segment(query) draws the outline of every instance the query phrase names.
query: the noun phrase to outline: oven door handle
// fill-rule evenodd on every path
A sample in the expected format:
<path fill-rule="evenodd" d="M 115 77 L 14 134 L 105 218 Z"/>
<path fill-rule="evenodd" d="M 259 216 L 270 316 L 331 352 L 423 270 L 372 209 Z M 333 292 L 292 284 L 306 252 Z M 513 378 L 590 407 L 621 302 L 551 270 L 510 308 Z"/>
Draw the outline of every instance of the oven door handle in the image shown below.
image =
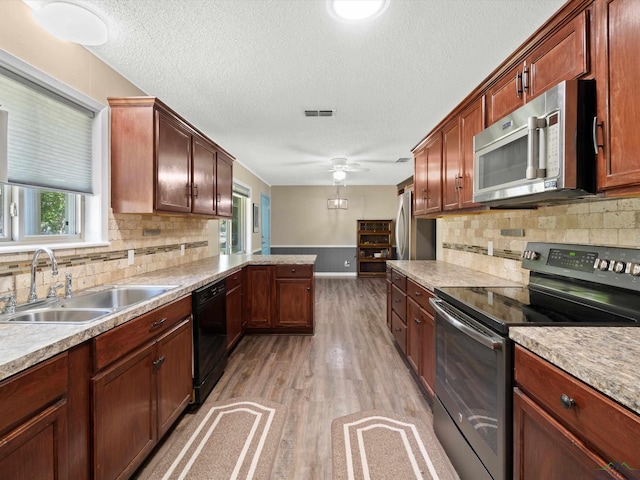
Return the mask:
<path fill-rule="evenodd" d="M 442 308 L 440 304 L 445 302 L 443 300 L 435 298 L 428 299 L 436 311 L 445 321 L 455 328 L 482 345 L 494 350 L 501 350 L 504 341 L 503 338 L 486 335 L 463 322 L 457 319 Z"/>

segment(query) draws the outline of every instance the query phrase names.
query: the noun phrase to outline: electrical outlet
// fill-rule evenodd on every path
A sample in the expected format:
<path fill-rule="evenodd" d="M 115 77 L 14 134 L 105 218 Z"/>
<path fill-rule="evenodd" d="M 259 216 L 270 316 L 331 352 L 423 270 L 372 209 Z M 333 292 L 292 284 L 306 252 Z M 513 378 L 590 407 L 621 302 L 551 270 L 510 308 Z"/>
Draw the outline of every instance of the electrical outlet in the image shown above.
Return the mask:
<path fill-rule="evenodd" d="M 133 265 L 134 263 L 134 259 L 135 253 L 134 249 L 129 249 L 128 252 L 128 265 Z"/>
<path fill-rule="evenodd" d="M 493 243 L 492 241 L 488 241 L 487 251 L 489 256 L 493 256 L 494 253 L 493 248 Z"/>
<path fill-rule="evenodd" d="M 345 260 L 344 265 L 346 267 L 350 267 L 351 263 L 349 262 L 351 261 Z"/>
<path fill-rule="evenodd" d="M 185 245 L 183 244 L 181 244 L 180 248 L 180 252 L 181 256 L 184 256 L 185 254 Z"/>

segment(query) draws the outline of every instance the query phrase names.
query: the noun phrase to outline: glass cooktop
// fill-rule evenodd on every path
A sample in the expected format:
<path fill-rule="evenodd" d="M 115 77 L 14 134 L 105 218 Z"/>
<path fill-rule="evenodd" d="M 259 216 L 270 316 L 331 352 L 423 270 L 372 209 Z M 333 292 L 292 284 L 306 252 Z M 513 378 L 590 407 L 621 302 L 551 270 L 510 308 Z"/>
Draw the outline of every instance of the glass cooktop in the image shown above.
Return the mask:
<path fill-rule="evenodd" d="M 436 287 L 436 295 L 493 329 L 506 334 L 510 326 L 558 326 L 562 325 L 579 326 L 627 326 L 640 325 L 640 302 L 639 293 L 601 286 L 594 288 L 576 283 L 559 282 L 548 279 L 543 286 L 517 287 Z"/>

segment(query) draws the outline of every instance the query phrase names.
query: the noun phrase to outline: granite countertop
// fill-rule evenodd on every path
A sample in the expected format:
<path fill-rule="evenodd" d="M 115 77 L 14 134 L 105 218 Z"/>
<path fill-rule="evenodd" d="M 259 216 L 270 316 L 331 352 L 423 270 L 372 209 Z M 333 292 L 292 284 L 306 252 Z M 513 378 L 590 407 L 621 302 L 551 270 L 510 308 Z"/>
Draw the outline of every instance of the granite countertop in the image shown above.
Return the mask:
<path fill-rule="evenodd" d="M 612 399 L 640 415 L 640 375 L 637 366 L 640 355 L 640 327 L 511 327 L 509 336 L 516 342 L 608 396 Z"/>
<path fill-rule="evenodd" d="M 288 264 L 315 264 L 316 255 L 222 255 L 208 258 L 187 264 L 133 277 L 117 282 L 118 285 L 130 284 L 147 285 L 176 285 L 177 287 L 150 300 L 125 308 L 87 324 L 18 324 L 0 323 L 0 380 L 10 376 L 143 314 L 174 300 L 189 294 L 194 290 L 209 283 L 223 278 L 247 265 Z"/>
<path fill-rule="evenodd" d="M 454 287 L 458 286 L 462 287 L 469 286 L 519 287 L 523 284 L 495 276 L 464 267 L 436 260 L 393 260 L 387 261 L 387 265 L 398 271 L 425 288 L 431 291 L 436 287 L 450 286 Z"/>

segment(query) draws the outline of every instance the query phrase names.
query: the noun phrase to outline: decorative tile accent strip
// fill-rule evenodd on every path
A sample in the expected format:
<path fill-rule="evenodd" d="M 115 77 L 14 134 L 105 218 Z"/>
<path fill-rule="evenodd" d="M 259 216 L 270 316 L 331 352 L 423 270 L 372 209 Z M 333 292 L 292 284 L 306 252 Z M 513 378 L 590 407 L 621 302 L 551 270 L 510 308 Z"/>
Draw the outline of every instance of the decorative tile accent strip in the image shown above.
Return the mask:
<path fill-rule="evenodd" d="M 103 252 L 79 256 L 76 254 L 66 257 L 57 257 L 58 268 L 73 267 L 94 263 L 98 263 L 123 259 L 127 259 L 128 249 L 107 252 Z M 12 263 L 4 265 L 0 264 L 0 277 L 5 277 L 29 272 L 31 268 L 31 262 L 27 261 L 22 263 Z M 134 250 L 136 256 L 149 255 L 160 253 L 165 253 L 180 250 L 181 244 L 164 245 L 138 248 Z M 208 247 L 208 241 L 201 241 L 197 242 L 184 243 L 186 249 L 191 249 Z M 48 258 L 40 258 L 38 265 L 38 269 L 45 269 L 50 265 Z"/>
<path fill-rule="evenodd" d="M 470 245 L 447 243 L 443 243 L 443 248 L 448 249 L 468 252 L 477 254 L 482 255 L 488 255 L 488 250 L 484 247 Z M 502 250 L 494 248 L 493 252 L 493 256 L 496 257 L 514 260 L 521 260 L 521 252 L 518 252 L 510 250 Z"/>

